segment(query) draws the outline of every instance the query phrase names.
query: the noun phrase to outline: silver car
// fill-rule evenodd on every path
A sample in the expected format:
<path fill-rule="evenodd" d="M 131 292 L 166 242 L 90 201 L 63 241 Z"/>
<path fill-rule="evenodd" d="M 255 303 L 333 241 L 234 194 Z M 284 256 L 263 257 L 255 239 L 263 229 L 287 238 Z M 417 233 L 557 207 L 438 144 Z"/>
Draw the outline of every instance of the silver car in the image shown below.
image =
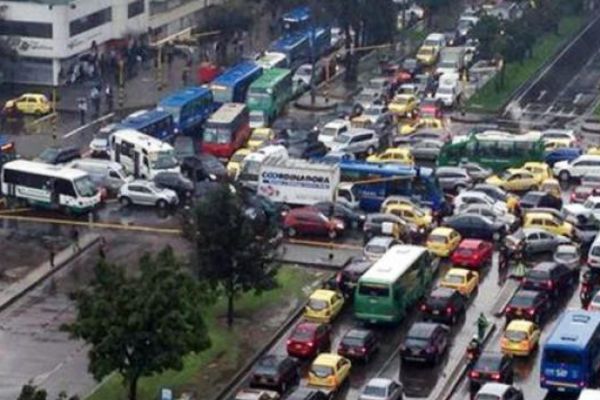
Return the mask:
<path fill-rule="evenodd" d="M 482 204 L 467 204 L 465 203 L 463 207 L 456 211 L 459 213 L 472 214 L 476 214 L 484 216 L 489 218 L 497 222 L 504 224 L 508 230 L 512 230 L 514 228 L 518 225 L 518 220 L 514 215 L 507 212 L 501 212 L 496 208 L 492 207 Z"/>
<path fill-rule="evenodd" d="M 119 202 L 124 206 L 135 205 L 154 206 L 163 209 L 169 206 L 174 206 L 178 204 L 179 200 L 176 193 L 172 190 L 164 188 L 160 188 L 150 181 L 138 180 L 122 185 L 119 190 L 118 197 Z"/>
<path fill-rule="evenodd" d="M 359 400 L 401 400 L 403 396 L 402 395 L 403 389 L 401 384 L 395 380 L 384 378 L 372 378 L 363 389 L 359 397 Z"/>
<path fill-rule="evenodd" d="M 523 228 L 510 235 L 505 238 L 505 242 L 509 250 L 512 252 L 524 251 L 525 256 L 549 252 L 553 252 L 559 245 L 572 243 L 571 240 L 564 236 L 554 234 L 542 229 L 532 228 Z"/>
<path fill-rule="evenodd" d="M 375 236 L 366 244 L 363 250 L 363 253 L 365 257 L 372 261 L 375 261 L 381 258 L 393 245 L 402 243 L 389 236 Z"/>
<path fill-rule="evenodd" d="M 436 160 L 444 144 L 441 140 L 435 140 L 427 139 L 416 143 L 411 147 L 411 152 L 414 158 L 418 160 Z"/>
<path fill-rule="evenodd" d="M 473 185 L 473 181 L 466 169 L 458 167 L 440 167 L 434 172 L 439 182 L 441 189 L 445 191 L 459 192 Z"/>
<path fill-rule="evenodd" d="M 379 147 L 379 138 L 375 131 L 371 129 L 354 128 L 337 136 L 330 145 L 331 151 L 341 152 L 341 151 L 357 155 L 363 154 L 372 155 Z"/>

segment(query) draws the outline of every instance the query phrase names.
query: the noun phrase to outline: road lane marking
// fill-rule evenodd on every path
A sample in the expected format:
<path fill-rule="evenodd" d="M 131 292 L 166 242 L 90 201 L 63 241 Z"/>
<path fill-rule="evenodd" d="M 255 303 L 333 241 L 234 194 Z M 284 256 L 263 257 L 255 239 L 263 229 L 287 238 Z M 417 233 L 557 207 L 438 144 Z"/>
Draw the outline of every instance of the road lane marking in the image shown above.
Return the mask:
<path fill-rule="evenodd" d="M 69 132 L 62 136 L 63 139 L 68 138 L 93 125 L 113 117 L 116 114 L 112 113 L 103 116 L 86 124 L 75 129 Z"/>
<path fill-rule="evenodd" d="M 312 240 L 292 239 L 288 239 L 284 241 L 284 244 L 294 244 L 325 248 L 340 249 L 361 250 L 364 248 L 361 246 L 349 244 L 332 243 L 316 241 Z"/>
<path fill-rule="evenodd" d="M 113 223 L 92 222 L 64 219 L 60 219 L 37 217 L 29 217 L 12 215 L 0 214 L 0 220 L 12 220 L 26 222 L 45 223 L 49 223 L 61 225 L 66 225 L 83 226 L 92 228 L 121 230 L 128 231 L 133 231 L 153 233 L 170 234 L 178 235 L 182 234 L 182 230 L 178 229 L 160 228 L 146 226 L 128 225 Z"/>
<path fill-rule="evenodd" d="M 0 215 L 4 214 L 19 213 L 30 211 L 31 211 L 31 208 L 17 208 L 15 209 L 10 209 L 0 210 Z"/>

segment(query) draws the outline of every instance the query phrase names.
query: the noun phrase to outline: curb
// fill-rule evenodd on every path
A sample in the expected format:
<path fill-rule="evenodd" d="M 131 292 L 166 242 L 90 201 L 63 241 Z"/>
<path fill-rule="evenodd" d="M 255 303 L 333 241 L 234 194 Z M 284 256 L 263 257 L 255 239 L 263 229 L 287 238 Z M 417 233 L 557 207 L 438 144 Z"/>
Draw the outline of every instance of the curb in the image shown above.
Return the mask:
<path fill-rule="evenodd" d="M 100 237 L 96 236 L 93 240 L 81 248 L 81 251 L 72 254 L 66 259 L 61 263 L 57 265 L 53 268 L 48 269 L 48 271 L 36 280 L 32 282 L 19 292 L 15 294 L 10 298 L 6 301 L 0 305 L 0 312 L 3 311 L 20 299 L 32 290 L 37 286 L 55 273 L 67 266 L 68 264 L 98 243 L 100 241 Z"/>

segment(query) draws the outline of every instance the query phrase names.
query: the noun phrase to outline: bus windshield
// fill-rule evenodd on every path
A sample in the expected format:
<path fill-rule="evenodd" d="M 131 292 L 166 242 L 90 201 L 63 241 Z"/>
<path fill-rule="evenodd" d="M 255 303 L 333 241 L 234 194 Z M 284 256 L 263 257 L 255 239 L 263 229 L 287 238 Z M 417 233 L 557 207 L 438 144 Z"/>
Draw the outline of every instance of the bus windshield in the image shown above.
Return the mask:
<path fill-rule="evenodd" d="M 230 143 L 231 139 L 231 132 L 228 128 L 206 127 L 204 134 L 204 141 L 209 143 L 213 143 L 224 144 Z"/>
<path fill-rule="evenodd" d="M 74 184 L 77 192 L 81 197 L 90 197 L 95 196 L 97 192 L 97 188 L 88 175 L 74 180 Z"/>
<path fill-rule="evenodd" d="M 151 160 L 151 165 L 152 169 L 168 169 L 175 168 L 178 164 L 178 162 L 173 151 L 171 150 L 164 150 L 152 154 Z"/>
<path fill-rule="evenodd" d="M 544 358 L 547 363 L 558 364 L 565 364 L 576 365 L 581 363 L 581 359 L 580 355 L 575 353 L 563 350 L 552 349 L 548 349 L 544 351 Z"/>
<path fill-rule="evenodd" d="M 361 283 L 359 287 L 359 294 L 364 296 L 377 297 L 389 297 L 389 289 L 388 285 L 383 284 L 369 283 Z"/>

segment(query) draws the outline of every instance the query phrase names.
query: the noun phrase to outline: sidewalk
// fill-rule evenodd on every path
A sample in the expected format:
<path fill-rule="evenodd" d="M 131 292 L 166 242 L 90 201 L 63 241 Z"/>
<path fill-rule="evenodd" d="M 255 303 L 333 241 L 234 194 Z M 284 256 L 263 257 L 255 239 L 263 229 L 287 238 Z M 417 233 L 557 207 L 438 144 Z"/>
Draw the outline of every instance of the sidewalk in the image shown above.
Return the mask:
<path fill-rule="evenodd" d="M 81 252 L 75 252 L 74 245 L 70 245 L 55 255 L 55 267 L 51 269 L 49 261 L 44 262 L 30 272 L 24 277 L 8 286 L 0 292 L 0 311 L 8 307 L 52 274 L 65 266 L 70 262 L 95 245 L 99 240 L 99 234 L 85 234 L 79 239 Z"/>

